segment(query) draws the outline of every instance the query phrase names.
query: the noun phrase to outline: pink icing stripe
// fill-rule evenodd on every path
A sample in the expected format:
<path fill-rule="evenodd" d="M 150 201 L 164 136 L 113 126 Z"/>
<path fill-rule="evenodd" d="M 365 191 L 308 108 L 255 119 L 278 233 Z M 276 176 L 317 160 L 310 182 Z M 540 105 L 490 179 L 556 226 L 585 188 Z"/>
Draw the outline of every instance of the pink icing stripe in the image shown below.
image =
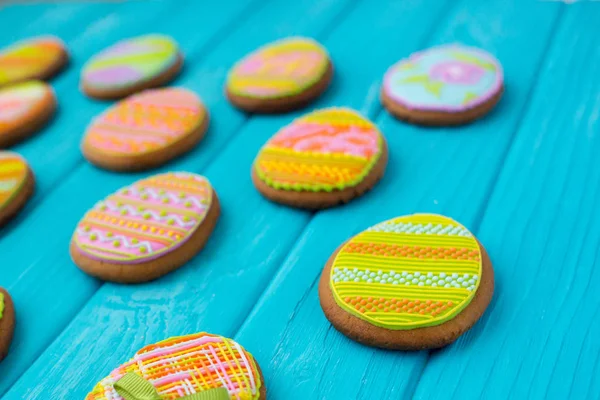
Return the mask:
<path fill-rule="evenodd" d="M 129 66 L 124 65 L 122 66 L 117 66 L 105 68 L 87 72 L 85 78 L 87 80 L 95 84 L 104 84 L 125 83 L 137 80 L 143 78 L 143 74 L 138 70 Z"/>
<path fill-rule="evenodd" d="M 177 352 L 180 352 L 195 347 L 207 344 L 208 343 L 222 343 L 224 338 L 218 337 L 205 336 L 186 342 L 182 342 L 178 344 L 163 348 L 159 348 L 136 355 L 136 359 L 142 361 L 146 360 L 150 358 L 157 357 L 157 358 Z"/>

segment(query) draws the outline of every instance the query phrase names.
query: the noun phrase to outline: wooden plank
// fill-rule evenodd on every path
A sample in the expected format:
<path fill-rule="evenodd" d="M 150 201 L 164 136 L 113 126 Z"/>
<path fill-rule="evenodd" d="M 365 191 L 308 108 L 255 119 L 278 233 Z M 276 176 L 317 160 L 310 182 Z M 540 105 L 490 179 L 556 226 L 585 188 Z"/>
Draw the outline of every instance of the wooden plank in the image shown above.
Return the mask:
<path fill-rule="evenodd" d="M 250 221 L 246 211 L 253 208 L 251 204 L 243 204 L 245 193 L 241 196 L 228 181 L 226 189 L 216 181 L 215 186 L 226 209 L 212 243 L 224 240 L 223 235 L 228 237 L 229 251 L 207 247 L 200 257 L 178 272 L 149 285 L 131 286 L 105 285 L 56 343 L 56 347 L 66 339 L 64 357 L 57 361 L 54 350 L 48 350 L 7 394 L 7 398 L 20 398 L 24 396 L 81 397 L 90 389 L 92 381 L 105 373 L 140 347 L 142 342 L 161 340 L 168 333 L 181 333 L 188 315 L 197 315 L 200 311 L 216 320 L 222 320 L 222 307 L 236 303 L 231 290 L 260 269 L 265 254 L 251 256 L 252 239 L 264 224 L 264 214 Z M 49 195 L 30 219 L 51 238 L 38 253 L 40 260 L 32 257 L 10 291 L 25 304 L 20 310 L 20 320 L 31 332 L 53 323 L 60 330 L 93 293 L 98 283 L 78 271 L 70 262 L 66 246 L 76 222 L 96 200 L 140 176 L 107 173 L 84 164 L 67 179 L 63 185 Z M 222 43 L 203 56 L 202 62 L 190 66 L 190 74 L 178 82 L 200 93 L 211 112 L 216 114 L 207 137 L 199 147 L 189 155 L 164 168 L 199 171 L 214 158 L 245 119 L 244 115 L 235 111 L 223 101 L 222 87 L 227 69 L 242 54 L 258 45 L 282 36 L 300 34 L 320 36 L 344 11 L 349 2 L 345 0 L 304 0 L 289 4 L 281 2 L 264 3 L 254 13 L 248 10 Z M 289 232 L 280 244 L 268 250 L 280 255 L 291 245 L 298 232 Z M 236 157 L 227 159 L 217 168 L 223 181 L 236 162 Z M 26 340 L 39 348 L 58 332 L 54 330 L 42 340 L 31 334 Z M 248 261 L 257 271 L 238 271 L 240 263 Z M 216 300 L 227 302 L 206 308 L 213 298 L 212 291 L 221 293 Z M 245 314 L 240 308 L 241 316 L 232 315 L 229 323 L 240 322 Z M 39 304 L 48 304 L 47 316 L 40 316 Z M 163 312 L 174 315 L 174 310 L 180 310 L 173 319 L 163 320 Z M 212 258 L 218 258 L 213 267 L 198 269 L 199 265 L 210 264 Z M 183 33 L 190 26 L 172 27 L 176 32 Z M 239 218 L 237 223 L 227 217 L 237 212 Z M 185 298 L 195 294 L 203 295 L 203 299 Z M 254 290 L 247 293 L 255 298 L 261 293 Z M 200 330 L 199 321 L 194 321 L 194 331 Z M 195 273 L 217 274 L 205 278 Z M 151 325 L 137 323 L 146 319 Z M 247 247 L 239 252 L 240 243 Z M 228 280 L 232 278 L 237 279 L 232 285 Z M 87 338 L 74 339 L 81 334 Z M 52 362 L 42 361 L 47 356 Z M 207 12 L 207 18 L 215 13 Z M 231 206 L 231 201 L 240 203 Z"/>
<path fill-rule="evenodd" d="M 253 351 L 260 361 L 272 396 L 291 399 L 322 398 L 382 399 L 387 398 L 410 398 L 428 357 L 428 352 L 395 352 L 372 349 L 351 341 L 335 331 L 324 317 L 318 303 L 317 284 L 321 270 L 334 249 L 346 239 L 375 223 L 395 216 L 415 212 L 437 212 L 452 216 L 472 228 L 476 227 L 501 163 L 528 101 L 528 96 L 536 81 L 536 72 L 552 34 L 560 6 L 540 3 L 510 4 L 503 0 L 483 2 L 466 0 L 459 3 L 446 15 L 429 44 L 458 41 L 482 47 L 497 55 L 503 64 L 508 78 L 508 91 L 498 109 L 487 118 L 475 124 L 459 129 L 422 129 L 401 124 L 384 114 L 377 120 L 388 140 L 391 151 L 390 163 L 384 179 L 372 193 L 344 207 L 318 213 L 308 226 L 252 313 L 235 338 Z M 372 40 L 368 51 L 377 53 L 378 41 Z M 536 28 L 533 32 L 529 26 L 535 17 Z M 403 51 L 393 56 L 400 57 L 408 52 Z"/>
<path fill-rule="evenodd" d="M 486 246 L 494 263 L 496 287 L 493 303 L 479 325 L 458 345 L 433 354 L 416 392 L 416 398 L 476 398 L 485 397 L 538 399 L 547 398 L 600 399 L 600 299 L 597 289 L 600 283 L 598 245 L 600 238 L 598 202 L 600 185 L 600 166 L 597 161 L 600 150 L 600 74 L 600 43 L 597 36 L 600 7 L 590 2 L 566 6 L 548 57 L 540 67 L 538 88 L 530 99 L 527 112 L 514 141 L 486 210 L 478 236 Z M 437 392 L 430 390 L 433 386 L 445 389 Z"/>
<path fill-rule="evenodd" d="M 106 104 L 85 100 L 77 90 L 80 68 L 72 68 L 56 79 L 55 87 L 62 105 L 59 115 L 50 128 L 35 138 L 16 148 L 32 162 L 38 182 L 38 192 L 20 216 L 7 229 L 3 229 L 0 253 L 10 255 L 3 260 L 12 268 L 5 270 L 0 278 L 0 285 L 8 288 L 15 301 L 19 322 L 10 354 L 0 365 L 0 372 L 4 377 L 0 383 L 0 393 L 6 390 L 40 353 L 45 346 L 58 334 L 83 303 L 99 286 L 98 282 L 80 274 L 69 262 L 54 264 L 55 254 L 43 260 L 43 256 L 48 252 L 60 253 L 68 260 L 68 242 L 75 223 L 68 223 L 64 215 L 70 214 L 75 219 L 83 215 L 83 210 L 64 208 L 71 201 L 85 208 L 92 202 L 80 203 L 82 197 L 77 194 L 83 188 L 76 178 L 70 186 L 62 187 L 63 192 L 53 197 L 49 195 L 56 185 L 43 184 L 58 178 L 57 169 L 64 168 L 73 160 L 81 160 L 78 145 L 80 134 L 73 134 L 73 128 L 81 131 L 95 113 L 105 108 Z M 112 13 L 102 13 L 100 18 L 83 31 L 75 31 L 76 37 L 64 36 L 76 58 L 75 65 L 80 67 L 90 55 L 121 37 L 145 32 L 146 24 L 160 20 L 161 14 L 169 10 L 171 17 L 178 18 L 181 24 L 171 26 L 159 23 L 155 27 L 158 31 L 162 29 L 180 36 L 184 51 L 193 51 L 205 44 L 243 11 L 242 4 L 236 0 L 230 0 L 233 7 L 225 7 L 220 11 L 205 7 L 200 9 L 211 13 L 201 18 L 188 12 L 185 7 L 173 10 L 172 3 L 160 2 L 151 2 L 145 5 L 138 3 L 127 3 L 116 8 L 111 4 Z M 44 164 L 51 154 L 69 150 L 69 157 L 57 158 L 51 168 Z M 203 22 L 205 28 L 189 35 L 189 26 Z M 47 276 L 63 277 L 55 286 L 48 286 Z M 56 294 L 61 289 L 65 290 L 61 302 Z M 89 184 L 97 188 L 102 187 L 92 179 Z M 57 232 L 64 232 L 62 242 L 58 240 Z M 40 316 L 40 308 L 43 304 L 47 313 Z M 41 207 L 35 207 L 37 202 L 43 200 Z M 74 274 L 81 279 L 68 279 Z M 36 290 L 41 285 L 46 290 Z M 69 292 L 70 285 L 76 289 Z M 65 137 L 63 141 L 55 136 Z M 51 199 L 59 200 L 52 203 Z"/>

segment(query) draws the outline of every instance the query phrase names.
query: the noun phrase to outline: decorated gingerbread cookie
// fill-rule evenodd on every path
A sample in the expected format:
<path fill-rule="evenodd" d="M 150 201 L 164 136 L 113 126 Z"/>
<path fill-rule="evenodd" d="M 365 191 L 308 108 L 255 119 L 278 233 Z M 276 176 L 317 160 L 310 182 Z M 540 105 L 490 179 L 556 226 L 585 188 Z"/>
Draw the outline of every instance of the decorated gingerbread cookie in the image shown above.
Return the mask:
<path fill-rule="evenodd" d="M 203 137 L 207 129 L 209 117 L 204 105 L 196 95 L 188 90 L 176 88 L 162 88 L 149 90 L 133 95 L 118 103 L 93 121 L 87 130 L 82 146 L 83 153 L 89 161 L 101 167 L 114 170 L 140 170 L 158 166 L 192 149 Z"/>
<path fill-rule="evenodd" d="M 321 45 L 312 39 L 300 37 L 293 37 L 271 43 L 251 53 L 236 64 L 230 72 L 226 87 L 226 94 L 230 101 L 237 107 L 249 112 L 284 112 L 302 107 L 322 94 L 330 83 L 333 71 L 332 64 L 326 51 Z"/>
<path fill-rule="evenodd" d="M 183 62 L 183 58 L 176 43 L 168 36 L 153 34 L 128 39 L 119 42 L 96 55 L 84 66 L 81 79 L 81 88 L 88 96 L 100 99 L 115 99 L 122 98 L 144 89 L 161 86 L 174 79 L 181 69 Z"/>
<path fill-rule="evenodd" d="M 33 79 L 46 80 L 53 76 L 62 69 L 64 65 L 68 62 L 68 56 L 64 44 L 57 38 L 50 36 L 32 38 L 19 42 L 7 48 L 0 50 L 0 87 L 2 86 Z"/>
<path fill-rule="evenodd" d="M 214 228 L 220 212 L 218 198 L 208 180 L 200 175 L 184 172 L 177 172 L 156 175 L 139 181 L 114 193 L 95 205 L 78 224 L 71 241 L 70 251 L 75 264 L 87 273 L 105 280 L 127 283 L 143 282 L 155 279 L 181 266 L 196 255 L 204 246 Z"/>
<path fill-rule="evenodd" d="M 389 112 L 400 119 L 424 125 L 456 125 L 470 122 L 488 113 L 498 102 L 503 92 L 503 71 L 497 60 L 489 54 L 479 49 L 457 45 L 444 45 L 413 54 L 410 58 L 402 60 L 391 67 L 385 75 L 381 94 L 382 102 Z"/>
<path fill-rule="evenodd" d="M 387 145 L 382 135 L 374 124 L 353 110 L 344 108 L 329 108 L 310 113 L 294 121 L 277 132 L 259 152 L 252 169 L 252 179 L 258 190 L 266 197 L 276 202 L 303 208 L 315 209 L 328 207 L 347 202 L 373 187 L 383 175 L 387 162 Z"/>
<path fill-rule="evenodd" d="M 233 340 L 221 336 L 203 333 L 174 337 L 145 347 L 136 353 L 132 359 L 111 372 L 109 376 L 100 381 L 87 396 L 85 400 L 244 400 L 266 400 L 266 389 L 260 369 L 253 356 Z"/>
<path fill-rule="evenodd" d="M 484 248 L 464 226 L 445 216 L 430 214 L 416 214 L 395 218 L 376 225 L 353 237 L 336 250 L 327 263 L 320 280 L 319 293 L 322 308 L 326 316 L 339 331 L 351 338 L 367 345 L 392 349 L 416 350 L 442 347 L 454 341 L 480 318 L 492 298 L 494 283 L 492 264 Z"/>
<path fill-rule="evenodd" d="M 43 82 L 39 81 L 28 81 L 0 88 L 0 148 L 5 148 L 26 138 L 34 133 L 44 126 L 54 114 L 56 107 L 56 101 L 53 91 L 50 86 Z"/>
<path fill-rule="evenodd" d="M 15 323 L 15 315 L 14 306 L 11 298 L 6 290 L 0 287 L 0 361 L 6 357 L 12 340 Z"/>
<path fill-rule="evenodd" d="M 15 153 L 6 151 L 0 151 L 0 227 L 19 212 L 33 193 L 35 184 L 34 176 L 27 163 L 22 157 Z"/>

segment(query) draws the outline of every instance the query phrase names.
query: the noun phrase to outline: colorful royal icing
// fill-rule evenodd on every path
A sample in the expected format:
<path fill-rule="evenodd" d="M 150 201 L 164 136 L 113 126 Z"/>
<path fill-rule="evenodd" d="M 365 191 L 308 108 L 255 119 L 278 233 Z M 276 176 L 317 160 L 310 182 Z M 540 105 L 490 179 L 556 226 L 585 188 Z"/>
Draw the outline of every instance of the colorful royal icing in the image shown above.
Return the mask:
<path fill-rule="evenodd" d="M 144 154 L 168 147 L 200 127 L 206 117 L 205 108 L 197 96 L 193 93 L 184 89 L 172 88 L 165 88 L 145 91 L 139 94 L 134 95 L 118 103 L 95 120 L 88 129 L 84 140 L 86 144 L 98 151 L 114 155 L 127 156 Z"/>
<path fill-rule="evenodd" d="M 158 258 L 176 249 L 189 239 L 203 222 L 212 204 L 213 189 L 207 179 L 199 175 L 181 172 L 156 175 L 139 181 L 132 185 L 124 188 L 106 198 L 89 211 L 79 223 L 73 237 L 74 242 L 80 252 L 95 259 L 125 264 L 139 263 Z"/>
<path fill-rule="evenodd" d="M 92 58 L 85 66 L 83 72 L 83 80 L 87 86 L 103 88 L 119 88 L 124 87 L 153 79 L 175 65 L 179 59 L 179 51 L 176 43 L 168 36 L 152 34 L 123 40 L 108 48 Z"/>
<path fill-rule="evenodd" d="M 472 300 L 479 286 L 482 272 L 481 250 L 476 239 L 464 226 L 447 217 L 431 214 L 416 214 L 392 219 L 376 225 L 355 236 L 345 244 L 335 257 L 331 268 L 330 285 L 335 301 L 342 309 L 371 324 L 391 330 L 404 330 L 439 325 L 457 316 Z"/>
<path fill-rule="evenodd" d="M 446 45 L 436 47 L 414 54 L 408 59 L 401 60 L 389 69 L 384 78 L 383 88 L 385 95 L 394 101 L 409 109 L 416 109 L 438 111 L 463 111 L 477 106 L 487 101 L 495 95 L 502 89 L 503 81 L 503 74 L 502 69 L 497 60 L 489 54 L 481 50 L 460 45 Z"/>
<path fill-rule="evenodd" d="M 383 138 L 375 125 L 355 111 L 344 108 L 329 108 L 310 113 L 294 121 L 280 130 L 261 150 L 255 162 L 257 176 L 268 185 L 281 190 L 331 191 L 358 185 L 367 175 L 382 155 Z"/>
<path fill-rule="evenodd" d="M 17 125 L 25 120 L 32 112 L 40 107 L 40 106 L 48 97 L 53 95 L 50 86 L 40 81 L 29 81 L 5 87 L 0 89 L 0 136 L 12 129 Z"/>
<path fill-rule="evenodd" d="M 0 51 L 0 86 L 21 81 L 38 78 L 42 76 L 47 70 L 57 64 L 64 56 L 64 45 L 59 39 L 49 36 L 47 37 L 40 37 L 22 41 Z"/>
<path fill-rule="evenodd" d="M 298 94 L 311 86 L 321 79 L 329 67 L 329 56 L 323 47 L 314 40 L 300 37 L 294 37 L 280 40 L 260 48 L 247 56 L 235 65 L 228 77 L 228 90 L 235 95 L 256 98 L 278 98 Z"/>
<path fill-rule="evenodd" d="M 10 152 L 0 151 L 0 210 L 9 205 L 12 200 L 19 192 L 24 185 L 26 181 L 28 173 L 28 167 L 26 162 L 22 157 L 15 153 Z"/>
<path fill-rule="evenodd" d="M 216 388 L 226 387 L 231 399 L 242 400 L 256 400 L 260 397 L 261 380 L 257 366 L 252 356 L 233 340 L 205 333 L 176 337 L 145 347 L 136 353 L 132 359 L 115 370 L 96 385 L 92 392 L 87 395 L 86 400 L 124 400 L 114 389 L 114 384 L 127 373 L 135 373 L 152 383 L 164 400 L 175 400 L 184 396 Z"/>

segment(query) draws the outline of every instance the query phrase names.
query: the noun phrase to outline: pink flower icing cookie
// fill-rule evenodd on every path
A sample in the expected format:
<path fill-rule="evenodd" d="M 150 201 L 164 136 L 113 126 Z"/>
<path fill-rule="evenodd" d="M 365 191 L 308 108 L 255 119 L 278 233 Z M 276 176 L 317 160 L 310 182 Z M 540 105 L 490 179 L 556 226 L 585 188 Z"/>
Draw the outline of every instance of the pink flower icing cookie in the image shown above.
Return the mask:
<path fill-rule="evenodd" d="M 200 99 L 192 92 L 179 88 L 164 88 L 145 91 L 131 96 L 114 105 L 93 121 L 88 128 L 82 144 L 82 151 L 88 160 L 98 166 L 113 170 L 123 171 L 142 170 L 158 166 L 192 149 L 203 137 L 208 126 L 208 113 Z"/>
<path fill-rule="evenodd" d="M 196 255 L 204 246 L 215 226 L 220 213 L 217 195 L 206 178 L 192 173 L 175 172 L 156 175 L 139 181 L 116 192 L 94 206 L 77 225 L 71 241 L 70 251 L 75 264 L 85 272 L 105 280 L 127 283 L 142 282 L 155 279 L 181 266 Z"/>
<path fill-rule="evenodd" d="M 383 104 L 394 116 L 407 121 L 425 125 L 456 125 L 470 122 L 488 113 L 498 103 L 503 91 L 503 72 L 499 63 L 493 56 L 479 49 L 458 45 L 444 45 L 416 53 L 392 66 L 385 75 L 381 95 Z"/>
<path fill-rule="evenodd" d="M 44 126 L 51 118 L 54 115 L 56 107 L 56 100 L 53 91 L 49 85 L 40 81 L 28 81 L 0 88 L 0 148 L 5 148 L 14 144 L 32 135 Z"/>
<path fill-rule="evenodd" d="M 266 197 L 277 202 L 303 208 L 315 209 L 328 207 L 347 202 L 372 188 L 383 175 L 387 162 L 387 145 L 376 125 L 353 110 L 345 108 L 328 108 L 313 112 L 295 120 L 275 134 L 263 147 L 257 156 L 252 169 L 253 182 L 259 191 Z"/>
<path fill-rule="evenodd" d="M 300 37 L 293 37 L 276 41 L 260 48 L 244 58 L 233 67 L 229 74 L 226 86 L 226 93 L 229 100 L 237 107 L 249 112 L 283 112 L 299 108 L 312 101 L 323 93 L 329 84 L 332 76 L 332 65 L 326 50 L 318 43 L 312 39 Z"/>
<path fill-rule="evenodd" d="M 266 390 L 261 371 L 253 356 L 235 341 L 221 336 L 201 332 L 196 334 L 174 337 L 144 347 L 135 354 L 132 359 L 112 371 L 109 376 L 101 380 L 85 398 L 87 400 L 245 400 L 266 400 Z"/>

